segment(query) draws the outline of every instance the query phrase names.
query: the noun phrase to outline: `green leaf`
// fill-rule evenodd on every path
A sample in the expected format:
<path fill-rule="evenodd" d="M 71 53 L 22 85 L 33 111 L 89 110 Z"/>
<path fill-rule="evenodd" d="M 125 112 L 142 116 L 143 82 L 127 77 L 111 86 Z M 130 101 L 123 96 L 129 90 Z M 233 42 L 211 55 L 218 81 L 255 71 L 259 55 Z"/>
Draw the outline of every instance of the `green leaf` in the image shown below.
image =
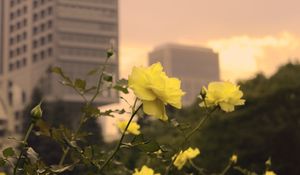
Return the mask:
<path fill-rule="evenodd" d="M 124 109 L 118 110 L 119 109 L 115 110 L 107 110 L 103 112 L 100 113 L 101 116 L 107 116 L 114 117 L 113 113 L 122 114 L 124 114 L 126 111 Z"/>
<path fill-rule="evenodd" d="M 84 153 L 83 153 L 87 159 L 91 159 L 93 156 L 93 151 L 91 146 L 86 147 L 84 149 Z"/>
<path fill-rule="evenodd" d="M 15 154 L 15 153 L 12 147 L 10 147 L 5 149 L 4 149 L 2 153 L 3 153 L 3 156 L 7 158 L 10 157 L 14 156 Z"/>
<path fill-rule="evenodd" d="M 126 79 L 121 79 L 117 81 L 117 84 L 121 86 L 128 86 L 128 80 Z"/>
<path fill-rule="evenodd" d="M 0 158 L 0 167 L 2 167 L 6 165 L 6 161 L 2 158 Z"/>
<path fill-rule="evenodd" d="M 63 77 L 64 77 L 64 74 L 61 68 L 59 67 L 53 67 L 51 70 L 51 72 L 55 73 Z"/>
<path fill-rule="evenodd" d="M 96 107 L 89 105 L 87 105 L 83 107 L 82 111 L 89 117 L 97 117 L 101 115 L 101 114 L 100 110 Z"/>
<path fill-rule="evenodd" d="M 141 134 L 137 136 L 133 139 L 132 144 L 132 145 L 136 147 L 140 150 L 144 152 L 154 152 L 160 150 L 160 146 L 155 140 L 149 139 L 145 139 L 143 135 Z"/>
<path fill-rule="evenodd" d="M 113 78 L 111 74 L 103 73 L 103 80 L 108 82 L 112 82 Z"/>
<path fill-rule="evenodd" d="M 39 133 L 39 135 L 50 136 L 50 126 L 46 122 L 42 120 L 38 120 L 35 125 L 39 130 L 38 135 Z"/>
<path fill-rule="evenodd" d="M 86 81 L 85 80 L 77 79 L 75 81 L 74 87 L 75 85 L 75 88 L 80 89 L 78 90 L 84 91 L 86 87 Z"/>
<path fill-rule="evenodd" d="M 109 58 L 113 56 L 114 54 L 114 53 L 113 49 L 109 49 L 108 51 L 107 49 L 107 58 Z"/>
<path fill-rule="evenodd" d="M 113 88 L 118 91 L 120 91 L 126 94 L 130 93 L 129 92 L 127 87 L 124 87 L 119 85 L 115 85 Z"/>
<path fill-rule="evenodd" d="M 149 140 L 149 141 L 144 143 L 144 144 L 137 145 L 137 148 L 145 152 L 154 152 L 159 150 L 160 148 L 159 144 L 155 141 L 153 140 Z"/>
<path fill-rule="evenodd" d="M 89 71 L 87 75 L 89 76 L 94 75 L 98 72 L 99 68 L 95 68 L 97 69 L 91 69 L 93 70 Z"/>

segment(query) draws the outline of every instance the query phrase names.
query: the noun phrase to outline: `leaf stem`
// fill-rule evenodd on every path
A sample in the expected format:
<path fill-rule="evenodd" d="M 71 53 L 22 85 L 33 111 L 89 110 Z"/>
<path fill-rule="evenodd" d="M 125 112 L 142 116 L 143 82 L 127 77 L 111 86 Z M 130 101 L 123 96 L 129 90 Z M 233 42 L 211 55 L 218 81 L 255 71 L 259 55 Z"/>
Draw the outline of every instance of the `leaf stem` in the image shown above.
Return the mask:
<path fill-rule="evenodd" d="M 15 166 L 13 171 L 13 175 L 16 175 L 17 174 L 17 170 L 19 166 L 21 159 L 24 153 L 24 149 L 27 145 L 27 141 L 32 131 L 35 124 L 32 120 L 32 122 L 30 124 L 29 128 L 27 130 L 24 138 L 22 142 L 23 142 L 23 148 L 22 146 L 21 151 L 19 155 Z"/>
<path fill-rule="evenodd" d="M 103 171 L 103 170 L 114 157 L 119 150 L 121 145 L 122 145 L 123 140 L 125 136 L 127 130 L 130 124 L 134 117 L 141 108 L 142 107 L 142 103 L 132 114 L 126 126 L 118 143 L 113 152 L 106 160 L 102 166 L 99 170 L 100 172 Z"/>

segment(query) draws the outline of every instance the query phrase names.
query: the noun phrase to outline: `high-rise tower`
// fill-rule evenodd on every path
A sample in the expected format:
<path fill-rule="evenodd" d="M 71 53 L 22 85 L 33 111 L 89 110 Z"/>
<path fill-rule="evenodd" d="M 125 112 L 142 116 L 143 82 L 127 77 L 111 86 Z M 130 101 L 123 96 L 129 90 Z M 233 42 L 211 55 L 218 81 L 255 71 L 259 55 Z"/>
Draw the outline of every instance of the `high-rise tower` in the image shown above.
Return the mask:
<path fill-rule="evenodd" d="M 219 67 L 218 54 L 207 48 L 199 47 L 188 46 L 175 44 L 166 44 L 161 46 L 154 49 L 149 55 L 149 63 L 152 64 L 157 62 L 161 62 L 167 74 L 171 77 L 176 77 L 180 79 L 182 84 L 182 88 L 186 93 L 183 99 L 183 106 L 191 105 L 195 100 L 201 89 L 201 87 L 208 84 L 208 82 L 215 81 L 219 80 Z"/>
<path fill-rule="evenodd" d="M 72 78 L 76 77 L 85 78 L 88 71 L 99 66 L 103 65 L 106 55 L 106 51 L 110 46 L 110 42 L 113 41 L 116 54 L 114 58 L 110 60 L 107 71 L 111 73 L 115 78 L 118 78 L 118 0 L 0 0 L 0 21 L 1 27 L 0 40 L 1 46 L 0 52 L 1 56 L 0 63 L 0 88 L 8 102 L 14 113 L 15 123 L 14 123 L 16 131 L 20 129 L 20 115 L 23 108 L 30 100 L 34 87 L 40 87 L 45 93 L 47 101 L 58 100 L 74 103 L 82 103 L 81 99 L 72 89 L 66 88 L 57 83 L 57 78 L 51 75 L 48 70 L 52 66 L 60 66 Z M 118 93 L 114 91 L 103 91 L 102 98 L 98 98 L 95 102 L 100 105 L 112 103 L 118 101 Z M 95 78 L 88 77 L 87 82 L 91 84 L 97 82 Z"/>

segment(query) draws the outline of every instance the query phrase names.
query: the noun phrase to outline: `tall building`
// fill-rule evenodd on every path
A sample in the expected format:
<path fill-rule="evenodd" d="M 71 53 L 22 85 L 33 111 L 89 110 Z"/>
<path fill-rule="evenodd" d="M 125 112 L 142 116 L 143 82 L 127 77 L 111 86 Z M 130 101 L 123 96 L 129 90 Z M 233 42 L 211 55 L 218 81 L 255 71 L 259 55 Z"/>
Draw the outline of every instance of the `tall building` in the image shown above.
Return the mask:
<path fill-rule="evenodd" d="M 3 99 L 7 99 L 9 106 L 14 110 L 14 122 L 15 130 L 20 130 L 21 112 L 24 107 L 30 100 L 34 88 L 39 87 L 44 91 L 45 99 L 49 101 L 60 100 L 74 104 L 78 104 L 83 102 L 80 96 L 75 93 L 72 89 L 64 87 L 57 82 L 57 77 L 49 73 L 50 66 L 61 66 L 64 72 L 72 78 L 82 78 L 87 79 L 87 85 L 95 85 L 96 77 L 92 77 L 86 76 L 87 72 L 102 65 L 106 58 L 106 51 L 110 46 L 111 41 L 113 41 L 116 53 L 115 57 L 110 60 L 107 70 L 116 78 L 118 78 L 118 0 L 0 0 L 0 19 L 1 27 L 0 40 L 1 44 L 0 75 L 0 88 L 4 95 Z M 98 105 L 108 104 L 118 101 L 118 92 L 108 90 L 101 93 L 102 97 L 95 100 Z"/>
<path fill-rule="evenodd" d="M 211 49 L 198 47 L 180 45 L 176 44 L 165 44 L 154 49 L 149 55 L 149 63 L 152 64 L 157 62 L 161 62 L 168 76 L 172 77 L 176 77 L 180 79 L 182 83 L 182 88 L 186 93 L 183 99 L 183 105 L 186 106 L 191 105 L 196 99 L 201 89 L 201 87 L 208 84 L 208 82 L 219 80 L 219 73 L 220 75 L 219 67 L 218 54 L 212 51 Z"/>

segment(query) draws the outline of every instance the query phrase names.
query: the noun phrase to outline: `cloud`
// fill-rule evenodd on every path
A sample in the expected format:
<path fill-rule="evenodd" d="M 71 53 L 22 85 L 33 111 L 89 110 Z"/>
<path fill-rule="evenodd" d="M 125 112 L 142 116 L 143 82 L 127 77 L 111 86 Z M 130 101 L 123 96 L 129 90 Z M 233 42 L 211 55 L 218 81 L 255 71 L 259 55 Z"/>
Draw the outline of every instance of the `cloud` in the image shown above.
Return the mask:
<path fill-rule="evenodd" d="M 210 40 L 206 42 L 205 46 L 212 48 L 215 51 L 219 53 L 220 64 L 221 72 L 221 79 L 226 80 L 234 81 L 238 79 L 243 79 L 248 78 L 252 76 L 258 72 L 262 72 L 267 75 L 271 75 L 279 66 L 295 58 L 300 56 L 300 38 L 288 32 L 283 32 L 276 36 L 272 35 L 257 37 L 253 37 L 246 35 L 242 35 L 225 38 L 215 39 Z M 192 45 L 199 45 L 200 42 L 188 40 L 181 40 L 181 43 Z"/>
<path fill-rule="evenodd" d="M 278 66 L 286 62 L 289 57 L 299 55 L 296 50 L 299 49 L 299 39 L 289 33 L 285 32 L 277 36 L 250 37 L 248 36 L 237 36 L 229 38 L 209 41 L 207 45 L 211 47 L 215 50 L 220 53 L 220 60 L 222 71 L 224 71 L 224 78 L 236 77 L 237 78 L 246 78 L 252 75 L 258 71 L 264 72 L 268 75 L 272 73 L 276 70 Z M 241 77 L 238 75 L 242 75 Z"/>

